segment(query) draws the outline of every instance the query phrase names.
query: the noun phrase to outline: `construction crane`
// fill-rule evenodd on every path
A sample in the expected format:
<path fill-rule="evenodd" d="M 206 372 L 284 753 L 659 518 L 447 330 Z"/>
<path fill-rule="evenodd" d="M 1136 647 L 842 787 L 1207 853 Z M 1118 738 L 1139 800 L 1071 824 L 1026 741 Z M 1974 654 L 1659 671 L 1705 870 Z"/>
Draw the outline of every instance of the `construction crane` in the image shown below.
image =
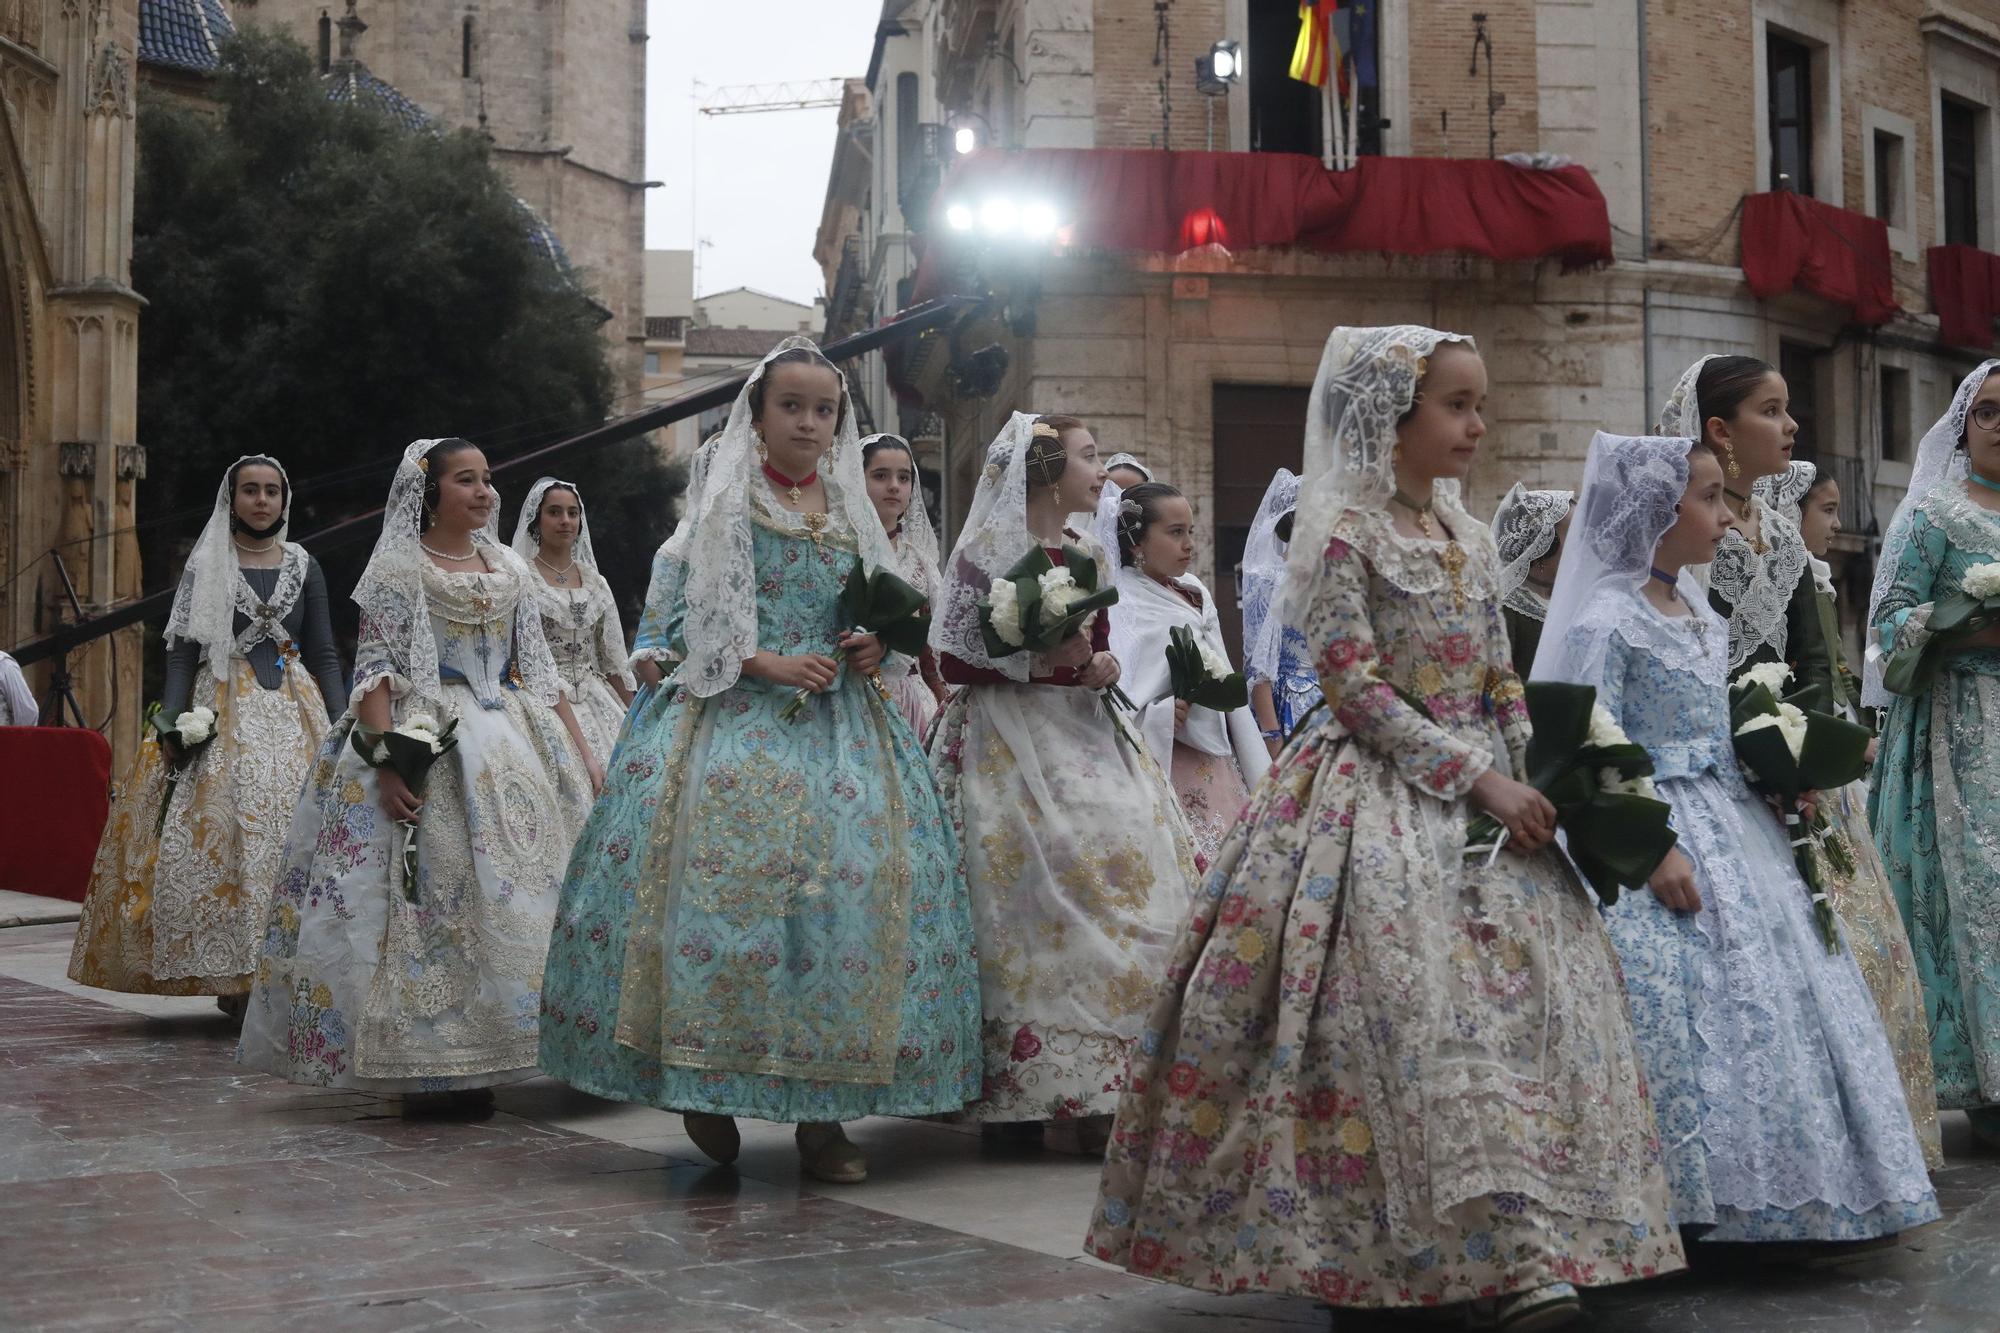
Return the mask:
<path fill-rule="evenodd" d="M 737 115 L 802 110 L 837 109 L 841 104 L 846 79 L 828 79 L 767 84 L 725 86 L 705 89 L 697 83 L 697 98 L 705 91 L 709 99 L 698 104 L 699 113 L 708 116 Z"/>

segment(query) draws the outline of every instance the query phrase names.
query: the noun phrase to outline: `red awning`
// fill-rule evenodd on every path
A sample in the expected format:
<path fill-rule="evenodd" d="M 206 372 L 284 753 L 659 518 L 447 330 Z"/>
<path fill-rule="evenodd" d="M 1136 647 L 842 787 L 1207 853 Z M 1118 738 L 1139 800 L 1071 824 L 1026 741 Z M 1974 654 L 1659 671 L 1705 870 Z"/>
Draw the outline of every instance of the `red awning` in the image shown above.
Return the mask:
<path fill-rule="evenodd" d="M 2000 255 L 1962 244 L 1933 247 L 1927 253 L 1932 304 L 1940 319 L 1940 336 L 1944 342 L 1985 350 L 1994 346 L 1994 319 L 2000 315 Z"/>
<path fill-rule="evenodd" d="M 1740 226 L 1742 268 L 1753 294 L 1769 299 L 1797 288 L 1851 308 L 1856 322 L 1872 326 L 1884 324 L 1901 310 L 1896 301 L 1886 225 L 1882 221 L 1792 192 L 1782 191 L 1746 196 Z"/>
<path fill-rule="evenodd" d="M 1302 155 L 1106 149 L 1035 149 L 979 152 L 959 160 L 937 195 L 930 227 L 931 247 L 920 269 L 913 300 L 939 294 L 952 255 L 967 239 L 947 226 L 947 208 L 958 203 L 977 211 L 989 199 L 1050 204 L 1062 226 L 1056 246 L 1070 252 L 1176 253 L 1210 243 L 1238 250 L 1291 246 L 1325 252 L 1452 253 L 1515 261 L 1559 258 L 1567 271 L 1612 260 L 1610 224 L 1605 200 L 1588 171 L 1576 165 L 1541 171 L 1488 160 L 1363 157 L 1352 171 L 1330 172 L 1316 159 Z"/>

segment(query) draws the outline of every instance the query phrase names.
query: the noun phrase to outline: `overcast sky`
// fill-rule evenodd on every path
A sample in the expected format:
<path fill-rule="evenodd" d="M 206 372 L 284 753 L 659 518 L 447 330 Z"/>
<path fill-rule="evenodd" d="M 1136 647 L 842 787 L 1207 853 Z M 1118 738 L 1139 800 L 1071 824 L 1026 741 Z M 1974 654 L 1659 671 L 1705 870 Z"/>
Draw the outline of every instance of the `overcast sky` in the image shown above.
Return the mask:
<path fill-rule="evenodd" d="M 712 244 L 698 255 L 697 295 L 746 285 L 805 302 L 822 293 L 823 279 L 810 254 L 825 195 L 837 118 L 833 110 L 697 117 L 694 80 L 709 88 L 865 75 L 882 0 L 768 0 L 764 3 L 719 4 L 708 0 L 649 0 L 647 177 L 666 183 L 649 194 L 645 236 L 648 248 L 689 248 L 697 232 Z"/>

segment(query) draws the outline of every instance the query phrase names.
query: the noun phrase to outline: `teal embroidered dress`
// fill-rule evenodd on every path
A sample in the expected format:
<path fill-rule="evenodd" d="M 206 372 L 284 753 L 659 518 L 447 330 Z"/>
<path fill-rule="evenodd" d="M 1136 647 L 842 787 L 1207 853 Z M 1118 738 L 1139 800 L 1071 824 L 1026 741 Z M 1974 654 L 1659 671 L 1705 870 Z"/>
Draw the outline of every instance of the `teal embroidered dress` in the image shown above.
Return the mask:
<path fill-rule="evenodd" d="M 1893 698 L 1884 717 L 1868 813 L 1914 951 L 1930 1026 L 1939 1108 L 1973 1110 L 2000 1130 L 2000 739 L 2000 650 L 1976 649 L 1951 655 L 1925 696 Z M 1969 568 L 2000 560 L 2000 516 L 1976 506 L 1957 483 L 1937 487 L 1913 510 L 1909 534 L 1871 628 L 1885 654 L 1924 642 L 1931 605 L 1956 588 Z"/>
<path fill-rule="evenodd" d="M 546 1072 L 598 1095 L 676 1110 L 741 1115 L 788 1123 L 955 1111 L 980 1093 L 980 991 L 973 927 L 960 855 L 924 755 L 900 712 L 870 679 L 847 669 L 791 721 L 780 716 L 795 690 L 748 676 L 708 699 L 669 681 L 640 695 L 607 769 L 607 782 L 572 856 L 546 966 L 540 1056 Z M 841 518 L 790 514 L 750 496 L 758 646 L 776 654 L 834 653 L 840 590 L 857 556 Z M 686 611 L 682 580 L 666 556 L 639 632 L 638 652 L 666 649 Z"/>

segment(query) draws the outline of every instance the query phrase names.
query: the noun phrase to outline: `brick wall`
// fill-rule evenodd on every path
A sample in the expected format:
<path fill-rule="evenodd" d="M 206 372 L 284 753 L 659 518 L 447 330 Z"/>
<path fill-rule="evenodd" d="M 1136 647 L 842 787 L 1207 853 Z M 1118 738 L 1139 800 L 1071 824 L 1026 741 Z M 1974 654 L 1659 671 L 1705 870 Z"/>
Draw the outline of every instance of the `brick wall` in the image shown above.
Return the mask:
<path fill-rule="evenodd" d="M 1143 148 L 1160 146 L 1163 117 L 1159 83 L 1163 70 L 1153 64 L 1158 25 L 1151 0 L 1093 0 L 1097 147 Z M 1176 0 L 1167 15 L 1171 46 L 1168 65 L 1171 147 L 1180 150 L 1201 150 L 1206 144 L 1209 99 L 1196 91 L 1193 62 L 1226 33 L 1224 0 Z M 1218 98 L 1214 109 L 1217 147 L 1227 146 L 1227 99 Z"/>
<path fill-rule="evenodd" d="M 1408 0 L 1410 41 L 1409 75 L 1411 151 L 1416 156 L 1483 158 L 1488 154 L 1487 59 L 1482 49 L 1476 74 L 1471 73 L 1475 29 L 1471 15 L 1485 12 L 1493 57 L 1493 91 L 1506 99 L 1495 118 L 1496 154 L 1538 151 L 1538 125 L 1535 7 L 1526 3 L 1494 3 L 1490 0 Z"/>

